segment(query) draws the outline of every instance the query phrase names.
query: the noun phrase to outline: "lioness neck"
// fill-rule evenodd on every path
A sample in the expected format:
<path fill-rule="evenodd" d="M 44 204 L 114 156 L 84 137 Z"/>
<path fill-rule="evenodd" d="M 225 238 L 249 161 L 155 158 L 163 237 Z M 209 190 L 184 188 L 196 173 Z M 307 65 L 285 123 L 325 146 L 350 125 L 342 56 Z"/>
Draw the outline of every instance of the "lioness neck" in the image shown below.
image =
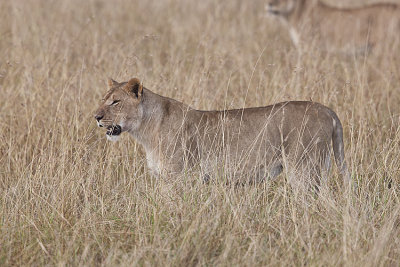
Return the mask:
<path fill-rule="evenodd" d="M 163 125 L 166 121 L 171 121 L 171 117 L 175 121 L 183 121 L 184 117 L 184 112 L 189 110 L 190 108 L 183 103 L 170 98 L 164 97 L 154 93 L 144 88 L 143 91 L 143 101 L 140 107 L 140 112 L 142 112 L 142 118 L 138 127 L 128 132 L 147 150 L 155 148 L 153 147 L 159 143 L 157 141 Z"/>

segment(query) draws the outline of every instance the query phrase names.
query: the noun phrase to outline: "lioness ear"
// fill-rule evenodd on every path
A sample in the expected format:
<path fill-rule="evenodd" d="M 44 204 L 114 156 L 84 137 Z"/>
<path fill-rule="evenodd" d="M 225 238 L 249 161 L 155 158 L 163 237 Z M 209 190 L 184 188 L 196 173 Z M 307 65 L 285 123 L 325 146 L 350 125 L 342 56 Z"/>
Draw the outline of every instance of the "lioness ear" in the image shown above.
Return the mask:
<path fill-rule="evenodd" d="M 110 89 L 119 85 L 120 84 L 116 81 L 110 78 L 108 80 L 108 85 Z"/>
<path fill-rule="evenodd" d="M 143 88 L 143 86 L 139 79 L 135 78 L 131 78 L 133 79 L 129 80 L 126 86 L 127 89 L 134 94 L 135 94 L 136 97 L 139 98 L 142 96 Z"/>

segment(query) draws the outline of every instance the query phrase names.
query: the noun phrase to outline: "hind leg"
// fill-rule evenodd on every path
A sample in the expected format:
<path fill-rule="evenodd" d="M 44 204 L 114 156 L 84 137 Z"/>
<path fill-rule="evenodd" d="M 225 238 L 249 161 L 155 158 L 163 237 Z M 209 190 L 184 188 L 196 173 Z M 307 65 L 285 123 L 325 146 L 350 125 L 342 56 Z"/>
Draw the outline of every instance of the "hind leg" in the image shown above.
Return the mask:
<path fill-rule="evenodd" d="M 296 159 L 288 159 L 285 167 L 287 167 L 287 175 L 288 181 L 293 188 L 299 189 L 307 191 L 311 190 L 318 193 L 320 191 L 321 185 L 325 184 L 327 180 L 326 176 L 329 170 L 330 166 L 330 158 L 327 153 L 324 153 L 324 149 L 319 149 L 316 145 L 313 149 L 310 149 L 305 153 Z"/>

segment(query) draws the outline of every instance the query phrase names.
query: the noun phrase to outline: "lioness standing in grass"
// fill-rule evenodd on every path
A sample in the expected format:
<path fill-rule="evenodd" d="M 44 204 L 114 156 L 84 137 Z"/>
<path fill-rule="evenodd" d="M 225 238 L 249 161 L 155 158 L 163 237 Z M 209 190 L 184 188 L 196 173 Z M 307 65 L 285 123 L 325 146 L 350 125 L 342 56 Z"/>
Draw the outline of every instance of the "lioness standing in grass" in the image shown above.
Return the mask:
<path fill-rule="evenodd" d="M 128 132 L 144 147 L 148 165 L 154 175 L 176 174 L 197 166 L 201 168 L 205 179 L 217 174 L 222 168 L 227 177 L 244 181 L 261 181 L 267 177 L 274 178 L 286 167 L 296 170 L 300 169 L 310 171 L 318 177 L 322 170 L 328 170 L 330 165 L 330 146 L 332 142 L 335 161 L 344 175 L 347 171 L 344 157 L 343 134 L 342 126 L 337 116 L 332 110 L 318 103 L 305 101 L 294 101 L 284 102 L 264 107 L 217 111 L 206 111 L 196 110 L 176 100 L 158 95 L 143 87 L 139 80 L 135 78 L 127 82 L 119 83 L 113 80 L 109 81 L 109 89 L 95 115 L 98 125 L 107 129 L 107 137 L 112 140 L 117 139 L 122 132 Z"/>
<path fill-rule="evenodd" d="M 298 49 L 305 48 L 311 45 L 319 47 L 325 50 L 348 52 L 365 52 L 372 48 L 376 49 L 379 44 L 387 44 L 388 38 L 392 38 L 398 36 L 400 32 L 400 10 L 399 5 L 392 3 L 379 2 L 366 4 L 353 5 L 348 7 L 331 5 L 335 1 L 321 0 L 268 0 L 266 6 L 267 13 L 279 19 L 287 28 L 293 43 Z"/>

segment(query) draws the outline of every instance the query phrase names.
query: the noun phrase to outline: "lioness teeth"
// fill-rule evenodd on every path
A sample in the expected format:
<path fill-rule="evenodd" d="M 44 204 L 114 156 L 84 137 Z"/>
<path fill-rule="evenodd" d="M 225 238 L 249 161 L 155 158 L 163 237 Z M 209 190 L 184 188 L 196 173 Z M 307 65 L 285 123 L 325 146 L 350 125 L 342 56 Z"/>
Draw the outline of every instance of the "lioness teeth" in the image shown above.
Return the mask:
<path fill-rule="evenodd" d="M 108 129 L 106 133 L 108 135 L 119 135 L 121 132 L 121 126 L 117 125 L 113 126 L 108 127 Z"/>

